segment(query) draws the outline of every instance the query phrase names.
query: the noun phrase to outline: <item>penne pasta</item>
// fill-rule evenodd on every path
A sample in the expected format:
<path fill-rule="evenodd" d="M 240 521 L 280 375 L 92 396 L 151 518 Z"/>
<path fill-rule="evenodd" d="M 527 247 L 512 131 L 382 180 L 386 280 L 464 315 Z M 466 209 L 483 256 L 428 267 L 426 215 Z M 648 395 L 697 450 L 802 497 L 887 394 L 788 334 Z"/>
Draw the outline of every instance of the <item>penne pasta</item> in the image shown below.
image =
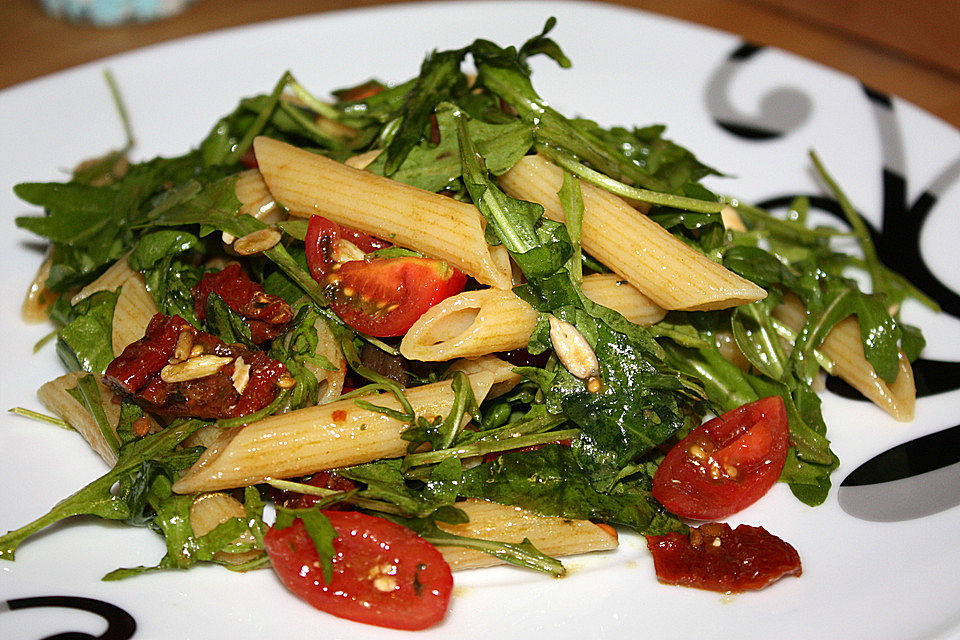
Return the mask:
<path fill-rule="evenodd" d="M 52 253 L 49 249 L 28 289 L 21 306 L 21 316 L 24 321 L 31 324 L 45 321 L 49 318 L 48 307 L 58 297 L 46 287 L 46 282 L 50 272 Z"/>
<path fill-rule="evenodd" d="M 113 291 L 120 287 L 120 293 L 114 311 L 112 341 L 112 349 L 115 356 L 119 355 L 125 347 L 142 337 L 150 321 L 158 311 L 156 303 L 146 287 L 143 277 L 129 267 L 126 258 L 121 258 L 108 268 L 101 276 L 78 292 L 71 300 L 72 306 L 98 291 Z"/>
<path fill-rule="evenodd" d="M 460 371 L 469 376 L 482 372 L 487 372 L 493 375 L 492 385 L 486 397 L 491 398 L 504 394 L 513 389 L 522 379 L 520 375 L 514 371 L 514 365 L 492 354 L 473 358 L 463 358 L 454 362 L 447 371 L 448 375 L 453 372 Z"/>
<path fill-rule="evenodd" d="M 38 398 L 47 409 L 58 416 L 79 432 L 95 451 L 108 465 L 113 466 L 117 461 L 116 455 L 107 442 L 96 421 L 86 408 L 68 392 L 77 385 L 78 379 L 84 375 L 95 375 L 100 393 L 100 399 L 108 421 L 115 434 L 120 415 L 120 405 L 113 402 L 113 394 L 102 382 L 99 375 L 71 372 L 42 385 L 38 391 Z"/>
<path fill-rule="evenodd" d="M 537 312 L 510 290 L 486 289 L 466 292 L 450 297 L 430 309 L 414 324 L 401 341 L 400 354 L 411 360 L 438 361 L 475 357 L 497 352 L 510 350 L 526 346 L 537 321 Z"/>
<path fill-rule="evenodd" d="M 618 312 L 631 322 L 643 326 L 649 326 L 663 319 L 666 315 L 667 311 L 658 305 L 636 288 L 616 274 L 605 273 L 588 275 L 582 279 L 582 291 L 587 298 L 594 302 Z"/>
<path fill-rule="evenodd" d="M 482 283 L 497 288 L 511 287 L 511 270 L 506 250 L 501 247 L 489 247 L 484 238 L 484 220 L 474 206 L 354 168 L 327 158 L 269 138 L 259 137 L 254 143 L 260 170 L 273 196 L 294 215 L 304 217 L 318 214 L 337 222 L 447 262 Z"/>
<path fill-rule="evenodd" d="M 252 216 L 268 225 L 273 225 L 287 218 L 285 214 L 275 201 L 258 169 L 250 169 L 238 174 L 235 186 L 235 193 L 240 203 L 239 213 Z M 232 235 L 222 231 L 222 239 L 225 244 L 232 244 L 237 239 Z"/>
<path fill-rule="evenodd" d="M 836 324 L 826 337 L 820 347 L 821 352 L 834 363 L 834 374 L 844 380 L 885 411 L 899 421 L 909 421 L 913 419 L 916 396 L 916 387 L 910 362 L 901 350 L 899 360 L 899 373 L 894 383 L 888 383 L 878 376 L 865 357 L 857 319 L 851 316 Z M 792 295 L 786 297 L 783 303 L 774 310 L 773 315 L 793 329 L 800 330 L 806 321 L 806 313 L 799 299 Z"/>
<path fill-rule="evenodd" d="M 174 484 L 173 490 L 178 493 L 193 493 L 251 485 L 272 478 L 288 478 L 328 469 L 359 464 L 383 458 L 395 458 L 406 453 L 408 442 L 400 438 L 406 423 L 377 411 L 357 406 L 355 399 L 347 399 L 272 416 L 224 434 L 223 438 L 211 445 L 197 463 Z M 450 380 L 405 390 L 405 394 L 417 415 L 430 419 L 448 414 L 453 407 L 454 395 Z M 485 397 L 493 381 L 492 374 L 481 372 L 469 378 L 478 403 Z M 377 405 L 397 410 L 401 407 L 392 394 L 379 394 L 362 398 Z"/>
<path fill-rule="evenodd" d="M 531 306 L 509 290 L 485 289 L 465 292 L 450 297 L 430 309 L 414 323 L 401 342 L 400 353 L 410 360 L 433 361 L 445 361 L 457 358 L 474 358 L 483 355 L 526 347 L 536 324 L 538 314 Z M 661 320 L 667 312 L 614 274 L 593 274 L 583 278 L 583 293 L 594 302 L 618 311 L 629 320 L 646 327 Z"/>
<path fill-rule="evenodd" d="M 189 511 L 190 524 L 195 536 L 202 536 L 212 531 L 220 524 L 234 518 L 246 518 L 247 514 L 243 504 L 233 497 L 225 493 L 217 492 L 199 494 L 191 504 Z M 214 553 L 214 560 L 225 564 L 238 565 L 253 560 L 263 554 L 262 550 L 255 549 L 248 551 L 238 552 L 218 551 Z M 257 542 L 249 531 L 244 531 L 238 541 L 242 543 L 253 545 Z"/>
<path fill-rule="evenodd" d="M 481 500 L 469 499 L 456 505 L 467 513 L 470 522 L 454 525 L 438 522 L 438 526 L 446 532 L 467 537 L 516 543 L 529 539 L 537 549 L 549 556 L 564 556 L 618 548 L 618 535 L 612 527 L 598 525 L 586 520 L 576 520 L 562 517 L 537 515 L 518 507 L 506 506 Z M 439 546 L 440 551 L 453 570 L 471 569 L 503 564 L 502 560 L 486 553 L 469 548 L 453 546 Z"/>
<path fill-rule="evenodd" d="M 581 183 L 584 206 L 582 226 L 582 247 L 663 308 L 669 310 L 713 310 L 726 308 L 764 299 L 766 291 L 728 270 L 682 242 L 620 198 L 590 184 Z M 564 222 L 564 213 L 557 194 L 563 182 L 563 170 L 539 156 L 526 156 L 500 178 L 500 185 L 510 196 L 543 204 L 547 217 L 560 222 Z"/>
<path fill-rule="evenodd" d="M 318 342 L 314 353 L 330 362 L 336 369 L 332 370 L 319 366 L 310 361 L 306 361 L 304 365 L 316 377 L 319 387 L 317 404 L 322 404 L 334 400 L 342 394 L 347 371 L 347 362 L 335 338 L 329 328 L 326 321 L 321 318 L 315 322 Z"/>
<path fill-rule="evenodd" d="M 260 171 L 256 169 L 249 169 L 239 174 L 235 186 L 235 192 L 240 204 L 240 213 L 249 215 L 267 224 L 272 225 L 286 218 L 280 207 L 278 207 Z"/>

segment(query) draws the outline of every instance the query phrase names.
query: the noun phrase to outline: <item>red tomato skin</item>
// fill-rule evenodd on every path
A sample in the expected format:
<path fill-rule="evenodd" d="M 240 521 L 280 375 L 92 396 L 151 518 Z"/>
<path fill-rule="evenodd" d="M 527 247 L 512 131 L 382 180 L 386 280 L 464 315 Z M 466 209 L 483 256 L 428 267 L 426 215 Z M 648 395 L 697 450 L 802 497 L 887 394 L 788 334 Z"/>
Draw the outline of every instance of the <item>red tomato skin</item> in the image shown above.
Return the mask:
<path fill-rule="evenodd" d="M 392 243 L 347 226 L 340 225 L 340 234 L 341 238 L 350 242 L 356 246 L 365 253 L 368 253 L 393 246 Z"/>
<path fill-rule="evenodd" d="M 308 265 L 312 277 L 318 282 L 322 282 L 326 275 L 335 269 L 335 265 L 339 262 L 338 257 L 338 244 L 341 239 L 350 242 L 366 253 L 390 247 L 390 243 L 347 226 L 342 225 L 317 215 L 312 215 L 309 220 L 305 240 L 306 253 Z"/>
<path fill-rule="evenodd" d="M 340 227 L 335 223 L 320 216 L 314 215 L 309 219 L 305 240 L 305 248 L 308 268 L 314 280 L 322 283 L 327 274 L 331 272 L 333 268 L 337 263 L 336 253 L 340 237 Z"/>
<path fill-rule="evenodd" d="M 335 288 L 327 287 L 331 307 L 341 319 L 358 331 L 377 337 L 392 337 L 404 335 L 423 313 L 446 298 L 462 291 L 466 283 L 466 276 L 458 270 L 447 266 L 443 262 L 429 258 L 403 257 L 344 262 L 337 272 L 338 282 Z M 346 295 L 352 291 L 355 295 Z"/>
<path fill-rule="evenodd" d="M 689 536 L 673 532 L 665 535 L 646 537 L 648 548 L 653 557 L 657 578 L 662 583 L 730 593 L 761 589 L 783 577 L 791 575 L 800 576 L 802 572 L 800 557 L 793 546 L 760 527 L 740 525 L 734 529 L 722 523 L 709 523 L 690 530 Z"/>
<path fill-rule="evenodd" d="M 654 497 L 665 507 L 680 517 L 698 520 L 711 520 L 723 518 L 738 512 L 752 504 L 765 494 L 778 479 L 785 463 L 789 441 L 789 431 L 785 405 L 780 397 L 772 396 L 742 406 L 709 421 L 695 429 L 668 452 L 654 476 L 652 490 Z"/>
<path fill-rule="evenodd" d="M 305 239 L 305 248 L 308 266 L 313 279 L 323 286 L 332 310 L 343 320 L 357 331 L 378 337 L 394 337 L 404 335 L 423 313 L 442 300 L 463 290 L 467 280 L 463 273 L 436 259 L 412 257 L 388 258 L 370 258 L 363 260 L 339 261 L 338 245 L 341 239 L 349 241 L 366 253 L 392 246 L 387 242 L 314 214 L 310 219 Z"/>
<path fill-rule="evenodd" d="M 349 620 L 383 627 L 406 630 L 422 630 L 440 622 L 445 616 L 453 586 L 453 579 L 449 566 L 437 549 L 405 527 L 382 519 L 353 511 L 323 511 L 339 535 L 334 541 L 333 576 L 329 586 L 324 581 L 317 553 L 301 520 L 284 529 L 271 528 L 264 536 L 265 547 L 275 571 L 288 589 L 315 608 Z M 379 590 L 374 583 L 378 577 L 392 586 L 395 579 L 396 588 L 386 591 Z M 381 574 L 380 568 L 388 572 L 395 568 L 393 575 Z"/>

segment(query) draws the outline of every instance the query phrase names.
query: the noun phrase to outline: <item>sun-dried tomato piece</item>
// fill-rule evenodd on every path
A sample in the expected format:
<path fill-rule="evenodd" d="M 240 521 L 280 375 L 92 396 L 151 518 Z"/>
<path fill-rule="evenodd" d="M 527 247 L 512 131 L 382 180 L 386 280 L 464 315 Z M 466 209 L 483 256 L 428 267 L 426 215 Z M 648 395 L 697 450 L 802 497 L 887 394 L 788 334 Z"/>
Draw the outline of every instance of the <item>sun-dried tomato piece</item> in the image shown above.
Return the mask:
<path fill-rule="evenodd" d="M 232 263 L 219 272 L 207 273 L 192 289 L 194 301 L 194 310 L 201 323 L 206 317 L 207 301 L 210 293 L 215 293 L 221 297 L 229 308 L 241 315 L 250 328 L 252 341 L 257 344 L 273 339 L 284 331 L 294 315 L 290 305 L 278 296 L 267 294 L 263 286 L 249 278 L 237 263 Z"/>
<path fill-rule="evenodd" d="M 659 582 L 716 591 L 733 593 L 763 588 L 783 577 L 791 575 L 800 576 L 802 572 L 799 554 L 791 545 L 760 527 L 740 525 L 735 529 L 724 523 L 708 523 L 692 529 L 688 535 L 673 533 L 660 536 L 646 536 L 648 548 L 653 556 L 656 574 Z"/>
<path fill-rule="evenodd" d="M 355 490 L 358 486 L 350 480 L 329 471 L 319 471 L 301 481 L 311 486 L 345 492 Z M 311 507 L 321 500 L 322 497 L 286 490 L 271 489 L 271 497 L 276 504 L 286 508 L 294 509 Z M 323 508 L 333 510 L 348 510 L 353 509 L 352 505 L 344 502 L 338 502 Z"/>
<path fill-rule="evenodd" d="M 259 350 L 237 345 L 228 345 L 211 334 L 199 331 L 181 317 L 156 314 L 148 326 L 144 337 L 128 346 L 108 367 L 104 379 L 116 392 L 129 397 L 152 413 L 165 416 L 217 419 L 243 416 L 270 405 L 279 393 L 278 384 L 287 384 L 292 380 L 284 365 Z"/>

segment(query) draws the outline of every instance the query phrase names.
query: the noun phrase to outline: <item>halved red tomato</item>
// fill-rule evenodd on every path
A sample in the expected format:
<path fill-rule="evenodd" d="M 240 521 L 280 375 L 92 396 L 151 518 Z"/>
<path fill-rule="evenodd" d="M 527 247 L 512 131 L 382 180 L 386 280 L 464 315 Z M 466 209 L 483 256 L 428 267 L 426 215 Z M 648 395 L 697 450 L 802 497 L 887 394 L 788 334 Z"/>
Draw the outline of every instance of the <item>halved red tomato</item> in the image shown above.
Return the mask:
<path fill-rule="evenodd" d="M 411 257 L 381 258 L 341 261 L 338 248 L 341 238 L 348 239 L 361 249 L 374 246 L 374 242 L 383 242 L 355 230 L 350 230 L 320 216 L 311 216 L 305 240 L 307 260 L 312 277 L 323 286 L 334 312 L 345 322 L 360 332 L 379 337 L 403 336 L 423 313 L 442 300 L 463 290 L 467 276 L 442 261 L 428 258 Z"/>
<path fill-rule="evenodd" d="M 271 528 L 264 536 L 265 547 L 274 570 L 288 589 L 314 607 L 342 618 L 383 627 L 410 630 L 424 629 L 442 620 L 445 615 L 453 586 L 453 579 L 449 566 L 437 549 L 405 527 L 383 519 L 352 511 L 323 511 L 339 535 L 333 540 L 332 579 L 328 585 L 324 579 L 319 557 L 302 521 L 297 519 L 291 526 L 281 529 Z"/>
<path fill-rule="evenodd" d="M 305 248 L 308 267 L 312 277 L 319 283 L 323 283 L 324 279 L 339 262 L 340 226 L 336 223 L 320 216 L 313 215 L 309 220 L 305 239 Z"/>
<path fill-rule="evenodd" d="M 777 396 L 772 396 L 742 406 L 709 421 L 695 429 L 668 452 L 654 476 L 652 490 L 654 497 L 669 510 L 681 517 L 699 520 L 711 520 L 726 517 L 745 508 L 763 496 L 778 479 L 786 459 L 789 435 L 787 415 L 783 400 Z"/>

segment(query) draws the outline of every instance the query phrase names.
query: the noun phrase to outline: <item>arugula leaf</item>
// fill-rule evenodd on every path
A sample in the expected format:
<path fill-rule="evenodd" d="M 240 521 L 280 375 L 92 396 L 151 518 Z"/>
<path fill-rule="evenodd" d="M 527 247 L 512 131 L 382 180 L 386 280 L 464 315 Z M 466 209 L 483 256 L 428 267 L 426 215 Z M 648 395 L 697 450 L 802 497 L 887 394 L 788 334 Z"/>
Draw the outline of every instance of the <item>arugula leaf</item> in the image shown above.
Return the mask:
<path fill-rule="evenodd" d="M 460 70 L 460 65 L 467 51 L 462 49 L 439 52 L 435 51 L 423 61 L 420 74 L 413 87 L 407 95 L 398 115 L 401 122 L 386 149 L 385 175 L 392 175 L 405 161 L 410 151 L 421 139 L 429 126 L 430 119 L 439 103 L 453 97 L 457 90 L 466 90 L 466 79 Z"/>
<path fill-rule="evenodd" d="M 207 299 L 206 312 L 206 331 L 228 344 L 240 343 L 252 348 L 255 346 L 252 340 L 250 328 L 241 315 L 229 308 L 220 295 L 215 292 L 210 292 Z"/>
<path fill-rule="evenodd" d="M 508 196 L 489 179 L 483 159 L 477 154 L 466 126 L 466 117 L 462 113 L 459 117 L 460 156 L 463 166 L 464 180 L 471 197 L 488 221 L 486 232 L 489 242 L 495 241 L 504 245 L 527 277 L 533 279 L 543 278 L 557 272 L 572 254 L 572 247 L 564 227 L 543 217 L 543 205 L 519 200 Z"/>
<path fill-rule="evenodd" d="M 113 213 L 118 197 L 116 188 L 109 186 L 95 186 L 72 182 L 68 183 L 22 183 L 14 186 L 14 193 L 22 200 L 44 208 L 48 214 L 40 216 L 22 216 L 15 219 L 16 225 L 55 242 L 84 245 L 112 226 Z"/>
<path fill-rule="evenodd" d="M 295 315 L 283 336 L 273 341 L 270 347 L 269 356 L 284 363 L 290 374 L 297 382 L 292 391 L 289 402 L 289 409 L 295 409 L 316 404 L 319 396 L 319 385 L 317 377 L 311 369 L 323 369 L 331 371 L 338 369 L 328 359 L 316 353 L 317 346 L 319 342 L 317 327 L 317 322 L 326 322 L 325 318 L 321 316 L 317 308 L 306 302 L 294 303 Z"/>
<path fill-rule="evenodd" d="M 115 454 L 117 454 L 121 444 L 118 436 L 107 418 L 102 402 L 100 391 L 100 384 L 95 376 L 91 374 L 78 376 L 76 387 L 66 390 L 78 403 L 85 407 L 87 411 L 93 418 L 106 443 Z"/>
<path fill-rule="evenodd" d="M 454 185 L 462 174 L 459 152 L 457 108 L 447 102 L 437 108 L 435 115 L 440 142 L 434 145 L 425 140 L 410 149 L 404 161 L 389 177 L 398 181 L 430 191 L 435 192 Z M 511 168 L 533 145 L 533 133 L 530 125 L 518 120 L 502 124 L 487 123 L 473 118 L 467 125 L 470 137 L 492 173 L 497 176 Z M 382 153 L 365 169 L 379 175 L 386 175 L 386 154 Z"/>
<path fill-rule="evenodd" d="M 479 420 L 479 413 L 474 395 L 467 376 L 461 372 L 455 372 L 451 382 L 451 388 L 454 393 L 454 400 L 450 412 L 440 421 L 434 424 L 414 425 L 405 429 L 401 436 L 404 440 L 409 441 L 411 450 L 421 443 L 429 442 L 434 450 L 449 448 L 457 439 L 465 422 L 464 418 L 469 414 Z"/>
<path fill-rule="evenodd" d="M 460 495 L 488 500 L 502 504 L 516 505 L 535 513 L 578 519 L 590 519 L 629 526 L 640 533 L 653 535 L 685 530 L 684 524 L 664 510 L 650 495 L 650 476 L 645 473 L 620 481 L 608 491 L 598 491 L 580 466 L 571 448 L 563 445 L 547 445 L 537 450 L 519 453 L 504 453 L 494 461 L 464 471 Z"/>
<path fill-rule="evenodd" d="M 144 235 L 127 259 L 131 268 L 138 271 L 143 275 L 146 288 L 156 303 L 160 313 L 170 316 L 177 315 L 199 328 L 200 323 L 195 314 L 192 289 L 202 277 L 202 269 L 189 261 L 188 256 L 180 256 L 185 252 L 199 250 L 202 243 L 195 235 L 176 229 L 162 229 Z"/>
<path fill-rule="evenodd" d="M 112 343 L 113 317 L 120 290 L 114 291 L 101 291 L 93 294 L 77 303 L 71 311 L 72 320 L 58 331 L 57 352 L 65 366 L 71 371 L 80 370 L 102 374 L 114 358 Z"/>
<path fill-rule="evenodd" d="M 131 511 L 126 501 L 111 491 L 117 482 L 137 473 L 143 462 L 167 455 L 184 439 L 206 425 L 200 421 L 186 421 L 157 433 L 129 443 L 121 447 L 118 462 L 110 471 L 61 501 L 46 514 L 18 529 L 10 531 L 0 538 L 0 559 L 13 560 L 15 551 L 20 544 L 32 535 L 52 524 L 69 517 L 79 515 L 92 515 L 106 519 L 123 520 L 130 517 Z"/>
<path fill-rule="evenodd" d="M 398 459 L 384 460 L 339 470 L 338 474 L 351 480 L 366 483 L 366 488 L 358 493 L 361 498 L 372 500 L 380 500 L 395 505 L 398 509 L 398 514 L 407 517 L 426 517 L 442 507 L 452 506 L 457 498 L 461 472 L 460 460 L 454 458 L 447 458 L 432 468 L 428 481 L 419 489 L 411 488 L 402 472 L 402 461 Z"/>

